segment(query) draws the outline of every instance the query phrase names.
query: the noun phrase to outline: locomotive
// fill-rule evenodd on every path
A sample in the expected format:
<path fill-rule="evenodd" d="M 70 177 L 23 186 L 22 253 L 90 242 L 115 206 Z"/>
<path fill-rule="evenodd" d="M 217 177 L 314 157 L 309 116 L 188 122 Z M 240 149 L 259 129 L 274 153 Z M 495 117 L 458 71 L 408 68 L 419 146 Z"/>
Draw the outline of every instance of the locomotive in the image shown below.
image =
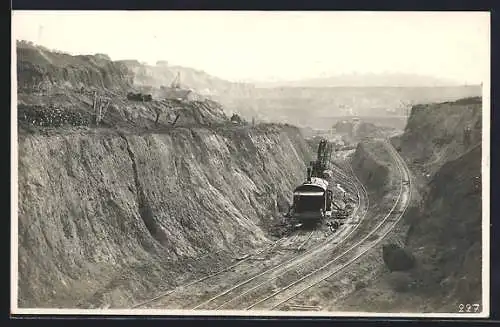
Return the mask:
<path fill-rule="evenodd" d="M 302 223 L 316 223 L 330 217 L 332 213 L 332 201 L 333 195 L 332 191 L 328 189 L 328 182 L 324 179 L 315 177 L 311 177 L 307 181 L 295 188 L 293 195 L 293 202 L 289 216 L 295 220 Z"/>
<path fill-rule="evenodd" d="M 293 195 L 293 202 L 290 210 L 287 216 L 293 220 L 302 223 L 317 223 L 331 217 L 333 204 L 333 193 L 329 186 L 327 179 L 329 177 L 327 173 L 332 150 L 332 146 L 327 141 L 323 139 L 318 146 L 317 161 L 312 161 L 307 169 L 307 178 L 304 183 L 295 188 Z"/>

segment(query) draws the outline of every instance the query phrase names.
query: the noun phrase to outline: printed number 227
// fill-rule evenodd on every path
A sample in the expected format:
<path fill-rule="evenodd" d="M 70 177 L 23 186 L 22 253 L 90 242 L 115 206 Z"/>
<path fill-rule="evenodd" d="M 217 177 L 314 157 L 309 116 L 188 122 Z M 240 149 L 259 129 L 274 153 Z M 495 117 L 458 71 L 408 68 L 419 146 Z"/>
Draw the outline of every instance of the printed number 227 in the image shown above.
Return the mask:
<path fill-rule="evenodd" d="M 459 304 L 459 312 L 463 313 L 478 312 L 479 310 L 480 305 L 478 304 Z"/>

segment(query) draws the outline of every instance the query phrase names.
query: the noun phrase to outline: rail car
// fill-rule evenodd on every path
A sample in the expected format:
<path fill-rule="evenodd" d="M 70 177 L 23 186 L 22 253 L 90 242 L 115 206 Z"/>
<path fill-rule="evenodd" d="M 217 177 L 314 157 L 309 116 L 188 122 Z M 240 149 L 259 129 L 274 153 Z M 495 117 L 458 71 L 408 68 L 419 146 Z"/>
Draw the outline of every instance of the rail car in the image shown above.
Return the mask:
<path fill-rule="evenodd" d="M 332 145 L 326 139 L 322 139 L 318 146 L 316 161 L 310 161 L 310 165 L 307 169 L 307 177 L 305 182 L 295 188 L 293 195 L 293 202 L 287 217 L 297 222 L 305 224 L 315 224 L 332 217 L 332 210 L 334 205 L 333 200 L 333 191 L 327 187 L 329 186 L 327 179 L 332 179 L 331 173 L 328 168 L 333 149 Z"/>
<path fill-rule="evenodd" d="M 307 224 L 313 224 L 318 223 L 326 219 L 331 217 L 332 213 L 333 192 L 328 189 L 328 183 L 325 179 L 314 177 L 310 177 L 307 181 L 295 188 L 293 195 L 293 202 L 288 217 L 300 223 Z"/>

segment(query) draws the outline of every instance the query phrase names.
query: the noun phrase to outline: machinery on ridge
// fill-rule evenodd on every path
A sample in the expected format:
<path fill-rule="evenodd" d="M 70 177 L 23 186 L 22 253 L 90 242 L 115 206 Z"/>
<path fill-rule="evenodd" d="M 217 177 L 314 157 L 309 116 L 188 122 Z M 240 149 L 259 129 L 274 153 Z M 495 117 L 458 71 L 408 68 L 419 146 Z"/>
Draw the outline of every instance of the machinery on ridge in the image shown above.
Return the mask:
<path fill-rule="evenodd" d="M 170 88 L 175 89 L 179 89 L 181 88 L 180 77 L 180 72 L 178 72 L 175 77 L 173 81 L 171 83 Z"/>

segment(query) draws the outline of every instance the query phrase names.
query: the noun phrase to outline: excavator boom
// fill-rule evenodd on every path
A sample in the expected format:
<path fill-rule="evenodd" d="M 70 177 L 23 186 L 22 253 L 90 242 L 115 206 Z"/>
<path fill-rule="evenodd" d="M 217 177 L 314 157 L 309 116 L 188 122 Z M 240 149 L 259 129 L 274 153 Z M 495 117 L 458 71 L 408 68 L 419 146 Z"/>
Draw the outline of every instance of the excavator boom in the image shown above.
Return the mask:
<path fill-rule="evenodd" d="M 180 88 L 180 72 L 178 72 L 176 76 L 172 82 L 171 84 L 171 88 Z"/>
<path fill-rule="evenodd" d="M 311 163 L 311 177 L 315 177 L 324 178 L 323 174 L 325 170 L 329 169 L 329 163 L 331 158 L 332 150 L 333 150 L 332 146 L 326 139 L 322 139 L 318 145 L 317 156 L 317 160 L 312 162 Z"/>

